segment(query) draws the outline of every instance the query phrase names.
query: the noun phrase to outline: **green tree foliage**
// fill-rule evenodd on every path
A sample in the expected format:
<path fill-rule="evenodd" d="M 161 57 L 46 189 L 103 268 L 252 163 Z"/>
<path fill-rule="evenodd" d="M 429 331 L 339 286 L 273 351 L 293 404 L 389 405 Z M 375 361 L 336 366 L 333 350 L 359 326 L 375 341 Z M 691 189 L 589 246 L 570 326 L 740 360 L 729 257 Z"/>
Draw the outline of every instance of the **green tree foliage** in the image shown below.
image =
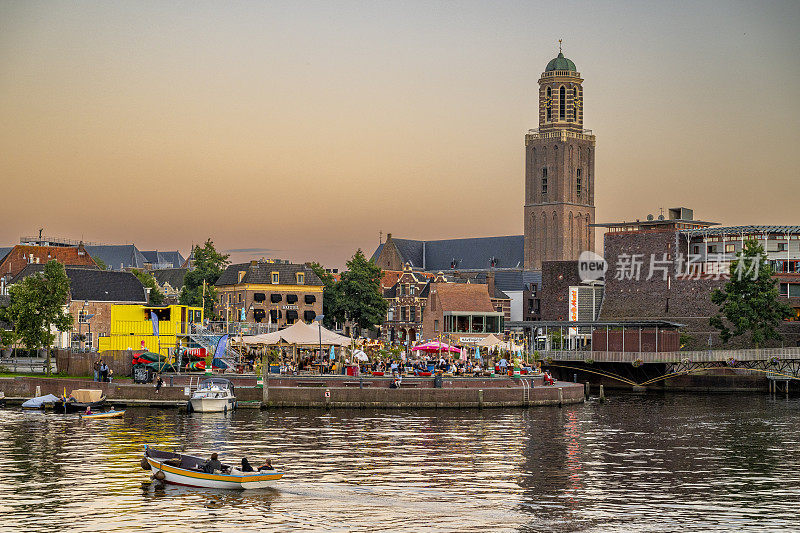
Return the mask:
<path fill-rule="evenodd" d="M 4 313 L 4 318 L 12 324 L 15 336 L 30 350 L 47 348 L 47 373 L 50 374 L 50 347 L 55 337 L 51 331 L 52 327 L 59 331 L 68 331 L 72 326 L 73 318 L 65 307 L 69 303 L 70 291 L 70 282 L 63 265 L 52 259 L 44 267 L 43 272 L 31 275 L 9 287 L 10 303 Z"/>
<path fill-rule="evenodd" d="M 92 258 L 97 265 L 101 270 L 108 270 L 108 267 L 106 263 L 99 257 L 92 256 Z"/>
<path fill-rule="evenodd" d="M 153 275 L 146 271 L 142 270 L 133 270 L 134 274 L 145 287 L 151 289 L 149 295 L 149 304 L 154 305 L 162 305 L 165 301 L 165 297 Z"/>
<path fill-rule="evenodd" d="M 744 244 L 744 248 L 738 259 L 731 262 L 730 269 L 730 279 L 723 288 L 715 290 L 711 297 L 712 302 L 719 306 L 719 313 L 710 318 L 710 324 L 719 330 L 722 339 L 725 344 L 733 337 L 749 334 L 753 346 L 757 348 L 769 340 L 782 338 L 776 329 L 779 323 L 793 315 L 792 308 L 779 300 L 779 293 L 776 281 L 771 277 L 772 271 L 763 247 L 754 240 L 747 240 Z"/>
<path fill-rule="evenodd" d="M 203 306 L 203 282 L 206 282 L 204 315 L 208 317 L 213 316 L 214 305 L 217 295 L 214 285 L 229 263 L 228 259 L 229 255 L 217 252 L 210 237 L 203 246 L 197 245 L 193 248 L 192 270 L 187 271 L 179 300 L 182 305 Z"/>
<path fill-rule="evenodd" d="M 341 274 L 339 282 L 335 282 L 332 276 L 324 277 L 322 281 L 326 284 L 323 299 L 323 305 L 326 309 L 324 323 L 328 326 L 336 322 L 342 323 L 346 320 L 350 320 L 360 329 L 373 329 L 385 320 L 388 303 L 383 297 L 380 285 L 382 270 L 372 262 L 366 259 L 360 248 L 347 263 L 347 270 Z"/>
<path fill-rule="evenodd" d="M 323 282 L 323 312 L 324 316 L 323 323 L 327 328 L 334 328 L 339 315 L 340 301 L 338 283 L 334 276 L 325 270 L 319 263 L 313 262 L 310 266 L 315 273 Z"/>

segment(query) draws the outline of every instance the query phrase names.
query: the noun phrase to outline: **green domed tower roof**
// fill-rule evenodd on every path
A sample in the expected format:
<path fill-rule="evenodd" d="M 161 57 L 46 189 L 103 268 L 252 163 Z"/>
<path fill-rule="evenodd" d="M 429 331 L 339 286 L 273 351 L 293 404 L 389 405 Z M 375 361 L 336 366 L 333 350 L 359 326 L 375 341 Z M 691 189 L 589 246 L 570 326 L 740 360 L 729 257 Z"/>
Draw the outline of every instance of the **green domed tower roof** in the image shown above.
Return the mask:
<path fill-rule="evenodd" d="M 558 70 L 563 70 L 568 71 L 577 72 L 575 64 L 569 59 L 565 57 L 561 51 L 560 51 L 557 57 L 553 59 L 548 63 L 544 72 L 548 72 Z"/>

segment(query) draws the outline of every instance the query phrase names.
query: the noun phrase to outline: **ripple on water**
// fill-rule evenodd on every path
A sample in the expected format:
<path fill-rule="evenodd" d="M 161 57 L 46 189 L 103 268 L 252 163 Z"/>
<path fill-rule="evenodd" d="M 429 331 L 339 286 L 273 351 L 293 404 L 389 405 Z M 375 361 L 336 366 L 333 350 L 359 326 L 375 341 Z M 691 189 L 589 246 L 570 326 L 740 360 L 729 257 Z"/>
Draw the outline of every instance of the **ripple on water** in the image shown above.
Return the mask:
<path fill-rule="evenodd" d="M 800 501 L 798 402 L 776 405 L 756 397 L 636 396 L 616 396 L 610 403 L 524 410 L 348 411 L 279 410 L 268 412 L 245 410 L 227 415 L 186 415 L 173 410 L 129 409 L 123 420 L 84 421 L 76 416 L 0 409 L 0 454 L 4 481 L 0 486 L 0 516 L 3 531 L 251 531 L 274 530 L 370 531 L 388 530 L 531 531 L 619 530 L 798 529 L 793 501 Z M 154 485 L 138 464 L 145 442 L 204 455 L 216 450 L 232 461 L 248 455 L 252 462 L 269 457 L 287 473 L 274 489 L 234 492 Z"/>

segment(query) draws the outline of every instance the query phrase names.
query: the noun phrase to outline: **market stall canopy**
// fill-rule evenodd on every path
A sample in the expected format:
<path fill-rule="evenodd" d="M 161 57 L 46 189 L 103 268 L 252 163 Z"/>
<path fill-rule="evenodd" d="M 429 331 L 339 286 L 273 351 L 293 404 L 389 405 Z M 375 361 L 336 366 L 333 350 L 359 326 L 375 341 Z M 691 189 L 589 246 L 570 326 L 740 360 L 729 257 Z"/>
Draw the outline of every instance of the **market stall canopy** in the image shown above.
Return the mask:
<path fill-rule="evenodd" d="M 494 335 L 490 333 L 490 335 L 486 337 L 480 341 L 476 343 L 476 346 L 483 347 L 489 347 L 497 345 L 502 343 L 502 341 Z"/>
<path fill-rule="evenodd" d="M 412 351 L 437 352 L 444 352 L 461 353 L 461 350 L 459 348 L 437 341 L 433 341 L 411 348 Z"/>
<path fill-rule="evenodd" d="M 321 344 L 325 346 L 349 346 L 351 342 L 350 338 L 338 334 L 323 327 L 310 325 L 300 321 L 287 328 L 276 332 L 258 335 L 242 337 L 242 343 L 248 345 L 276 345 L 282 343 L 296 345 L 319 345 L 321 335 Z"/>

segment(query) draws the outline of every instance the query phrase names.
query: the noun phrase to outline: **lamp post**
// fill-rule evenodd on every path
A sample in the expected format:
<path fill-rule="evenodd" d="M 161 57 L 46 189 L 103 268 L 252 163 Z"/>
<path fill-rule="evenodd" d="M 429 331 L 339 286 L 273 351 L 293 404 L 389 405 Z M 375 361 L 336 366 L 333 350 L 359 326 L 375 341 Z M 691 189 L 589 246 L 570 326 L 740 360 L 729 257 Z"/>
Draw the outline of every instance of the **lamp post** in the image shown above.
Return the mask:
<path fill-rule="evenodd" d="M 319 343 L 320 365 L 320 374 L 322 374 L 323 362 L 322 342 L 321 337 L 322 322 L 324 315 L 316 315 L 315 319 L 318 323 L 319 333 Z"/>

